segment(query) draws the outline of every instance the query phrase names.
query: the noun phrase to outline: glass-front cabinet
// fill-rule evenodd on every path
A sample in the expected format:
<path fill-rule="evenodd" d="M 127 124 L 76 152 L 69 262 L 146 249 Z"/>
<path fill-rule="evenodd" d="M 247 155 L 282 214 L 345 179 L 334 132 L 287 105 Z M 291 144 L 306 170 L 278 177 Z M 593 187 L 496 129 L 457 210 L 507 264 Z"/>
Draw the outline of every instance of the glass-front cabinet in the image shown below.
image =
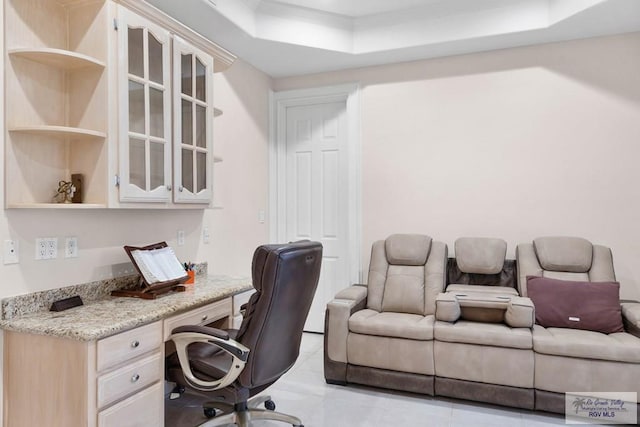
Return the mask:
<path fill-rule="evenodd" d="M 119 8 L 119 55 L 120 107 L 119 178 L 120 202 L 164 202 L 209 204 L 212 198 L 212 168 L 214 163 L 212 150 L 213 130 L 213 57 L 160 27 L 125 8 Z"/>
<path fill-rule="evenodd" d="M 132 12 L 124 8 L 119 8 L 119 79 L 120 83 L 119 104 L 119 124 L 120 128 L 119 155 L 120 168 L 119 179 L 121 201 L 141 201 L 164 202 L 171 200 L 171 140 L 171 99 L 170 36 L 169 32 Z"/>
<path fill-rule="evenodd" d="M 212 151 L 213 97 L 213 58 L 174 35 L 173 42 L 173 97 L 174 155 L 174 202 L 179 203 L 210 203 L 212 196 L 212 177 L 213 155 Z"/>

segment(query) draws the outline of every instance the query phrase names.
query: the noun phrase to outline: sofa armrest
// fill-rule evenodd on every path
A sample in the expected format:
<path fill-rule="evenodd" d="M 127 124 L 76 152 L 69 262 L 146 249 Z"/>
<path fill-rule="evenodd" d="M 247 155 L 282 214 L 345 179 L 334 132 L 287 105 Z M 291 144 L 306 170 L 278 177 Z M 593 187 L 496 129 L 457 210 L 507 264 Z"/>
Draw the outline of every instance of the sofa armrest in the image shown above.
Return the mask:
<path fill-rule="evenodd" d="M 534 305 L 531 299 L 526 297 L 511 297 L 505 313 L 505 323 L 511 327 L 532 328 L 535 322 L 535 310 Z"/>
<path fill-rule="evenodd" d="M 456 322 L 460 318 L 461 314 L 461 310 L 459 302 L 455 294 L 451 293 L 440 293 L 436 298 L 436 309 L 435 316 L 436 320 L 439 320 L 449 322 Z"/>
<path fill-rule="evenodd" d="M 334 299 L 327 304 L 326 318 L 325 323 L 325 337 L 327 348 L 327 357 L 333 361 L 347 363 L 347 349 L 348 323 L 349 319 L 353 313 L 364 308 L 366 304 L 367 292 L 367 287 L 364 285 L 354 285 L 337 293 Z"/>
<path fill-rule="evenodd" d="M 640 338 L 640 303 L 636 302 L 622 302 L 621 305 L 622 315 L 625 331 Z"/>
<path fill-rule="evenodd" d="M 367 286 L 362 284 L 355 284 L 348 287 L 338 292 L 334 297 L 334 299 L 339 299 L 354 300 L 357 302 L 359 302 L 367 297 Z"/>

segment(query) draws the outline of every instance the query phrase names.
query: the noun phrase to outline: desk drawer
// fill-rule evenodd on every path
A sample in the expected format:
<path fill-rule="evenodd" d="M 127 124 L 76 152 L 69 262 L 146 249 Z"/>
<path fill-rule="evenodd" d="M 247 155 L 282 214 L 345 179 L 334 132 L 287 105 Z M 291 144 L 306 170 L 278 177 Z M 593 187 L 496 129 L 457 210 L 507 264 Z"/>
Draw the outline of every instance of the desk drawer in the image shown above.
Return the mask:
<path fill-rule="evenodd" d="M 98 413 L 98 427 L 155 427 L 164 425 L 163 382 L 159 382 L 144 390 L 115 405 Z"/>
<path fill-rule="evenodd" d="M 159 351 L 152 355 L 122 367 L 116 370 L 100 376 L 97 381 L 97 388 L 98 408 L 101 408 L 123 397 L 133 393 L 146 387 L 153 383 L 162 379 L 163 366 L 161 354 Z"/>
<path fill-rule="evenodd" d="M 230 316 L 232 311 L 232 305 L 231 298 L 227 298 L 196 309 L 169 318 L 164 320 L 164 340 L 166 341 L 171 334 L 173 329 L 185 325 L 205 325 L 219 319 Z"/>
<path fill-rule="evenodd" d="M 162 326 L 161 322 L 156 322 L 151 324 L 136 328 L 98 341 L 97 346 L 97 368 L 98 372 L 153 350 L 160 348 L 162 341 Z"/>

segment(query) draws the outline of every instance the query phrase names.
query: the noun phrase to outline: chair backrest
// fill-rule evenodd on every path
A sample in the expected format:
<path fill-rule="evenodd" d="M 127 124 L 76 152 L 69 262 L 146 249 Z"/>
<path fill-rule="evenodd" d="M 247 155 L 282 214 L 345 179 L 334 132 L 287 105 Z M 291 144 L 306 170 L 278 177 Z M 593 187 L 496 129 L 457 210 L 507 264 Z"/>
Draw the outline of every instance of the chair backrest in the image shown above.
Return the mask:
<path fill-rule="evenodd" d="M 367 308 L 382 312 L 396 312 L 426 315 L 435 314 L 435 301 L 438 294 L 443 291 L 445 282 L 447 257 L 447 248 L 444 243 L 433 241 L 431 237 L 425 235 L 411 234 L 393 234 L 383 241 L 377 241 L 373 244 L 367 285 L 368 289 Z"/>
<path fill-rule="evenodd" d="M 449 258 L 447 270 L 447 285 L 453 284 L 464 285 L 477 285 L 516 288 L 517 284 L 515 260 L 505 260 L 507 244 L 503 239 L 480 237 L 463 237 L 457 239 L 454 244 L 455 252 L 455 257 Z"/>
<path fill-rule="evenodd" d="M 520 294 L 526 297 L 526 276 L 537 276 L 565 280 L 589 282 L 599 282 L 616 281 L 612 256 L 610 248 L 599 245 L 594 245 L 586 239 L 575 237 L 543 237 L 534 239 L 532 243 L 521 244 L 516 247 L 516 258 L 518 266 L 518 285 Z"/>
<path fill-rule="evenodd" d="M 292 367 L 298 356 L 303 329 L 318 283 L 322 258 L 322 246 L 319 242 L 302 241 L 280 245 L 264 245 L 257 248 L 254 254 L 252 266 L 253 287 L 257 290 L 251 297 L 246 308 L 246 313 L 238 333 L 236 340 L 250 349 L 248 360 L 237 381 L 244 387 L 253 388 L 272 383 Z"/>

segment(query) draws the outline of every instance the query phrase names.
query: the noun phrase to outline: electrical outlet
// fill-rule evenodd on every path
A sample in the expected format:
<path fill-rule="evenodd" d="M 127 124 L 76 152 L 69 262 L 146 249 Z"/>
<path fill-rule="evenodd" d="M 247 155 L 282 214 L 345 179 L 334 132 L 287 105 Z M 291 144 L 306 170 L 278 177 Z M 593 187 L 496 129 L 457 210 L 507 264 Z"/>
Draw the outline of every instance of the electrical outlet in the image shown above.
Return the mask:
<path fill-rule="evenodd" d="M 209 244 L 210 240 L 210 235 L 209 228 L 207 227 L 203 227 L 203 243 L 205 244 Z"/>
<path fill-rule="evenodd" d="M 46 238 L 36 238 L 35 247 L 35 259 L 38 260 L 54 259 L 57 258 L 57 251 L 58 239 L 55 237 L 50 237 Z"/>
<path fill-rule="evenodd" d="M 47 259 L 47 243 L 45 238 L 36 238 L 35 241 L 35 259 L 38 260 L 42 260 Z"/>
<path fill-rule="evenodd" d="M 183 246 L 185 243 L 185 234 L 184 230 L 178 230 L 177 235 L 177 242 L 178 246 Z"/>
<path fill-rule="evenodd" d="M 18 240 L 4 240 L 4 253 L 3 258 L 4 264 L 14 264 L 19 263 L 19 255 Z"/>
<path fill-rule="evenodd" d="M 65 258 L 73 258 L 78 257 L 78 249 L 77 238 L 75 237 L 67 237 L 65 240 Z"/>
<path fill-rule="evenodd" d="M 46 248 L 47 258 L 45 259 L 53 259 L 57 258 L 58 246 L 58 239 L 55 237 L 51 238 L 48 238 L 47 241 L 47 250 Z"/>

